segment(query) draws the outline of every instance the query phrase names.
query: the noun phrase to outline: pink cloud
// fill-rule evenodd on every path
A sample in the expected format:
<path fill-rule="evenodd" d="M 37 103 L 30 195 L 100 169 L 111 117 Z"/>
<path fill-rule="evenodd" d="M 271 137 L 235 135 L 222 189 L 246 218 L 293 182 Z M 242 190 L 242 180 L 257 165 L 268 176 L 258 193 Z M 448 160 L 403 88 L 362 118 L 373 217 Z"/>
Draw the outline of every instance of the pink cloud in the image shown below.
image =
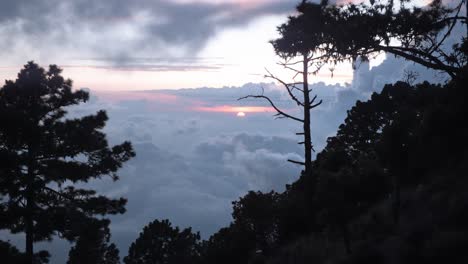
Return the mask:
<path fill-rule="evenodd" d="M 95 94 L 104 101 L 115 103 L 127 101 L 142 101 L 142 102 L 148 110 L 152 111 L 175 112 L 191 112 L 214 113 L 234 113 L 236 114 L 241 112 L 246 113 L 275 113 L 275 111 L 272 107 L 264 106 L 244 106 L 224 104 L 225 105 L 210 105 L 211 103 L 201 98 L 191 98 L 183 96 L 179 96 L 162 92 L 148 91 L 140 91 L 136 92 L 128 91 L 98 91 L 91 94 Z M 233 104 L 236 102 L 233 99 Z"/>
<path fill-rule="evenodd" d="M 240 112 L 249 113 L 256 113 L 275 112 L 273 111 L 275 110 L 270 107 L 252 106 L 238 106 L 224 105 L 220 106 L 199 106 L 191 108 L 195 111 L 204 112 L 230 113 L 236 113 Z"/>

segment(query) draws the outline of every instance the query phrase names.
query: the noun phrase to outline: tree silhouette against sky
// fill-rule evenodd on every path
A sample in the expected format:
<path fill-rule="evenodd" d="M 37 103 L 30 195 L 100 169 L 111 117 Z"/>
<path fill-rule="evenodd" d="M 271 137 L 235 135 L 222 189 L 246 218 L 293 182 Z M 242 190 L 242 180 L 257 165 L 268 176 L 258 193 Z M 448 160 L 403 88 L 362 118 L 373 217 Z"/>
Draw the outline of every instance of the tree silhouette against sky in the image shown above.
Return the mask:
<path fill-rule="evenodd" d="M 144 227 L 144 228 L 135 242 L 131 244 L 128 254 L 124 259 L 124 264 L 142 264 L 149 263 L 172 264 L 195 264 L 199 262 L 201 252 L 200 243 L 200 237 L 199 233 L 192 233 L 191 227 L 181 230 L 177 227 L 172 227 L 171 223 L 167 220 L 155 220 Z"/>
<path fill-rule="evenodd" d="M 66 119 L 67 107 L 88 101 L 89 94 L 82 90 L 72 91 L 72 81 L 61 76 L 62 69 L 52 64 L 47 71 L 33 62 L 28 62 L 19 73 L 16 81 L 7 81 L 0 91 L 0 172 L 0 210 L 2 217 L 0 221 L 0 228 L 9 230 L 13 233 L 25 232 L 26 236 L 26 253 L 29 264 L 34 262 L 34 242 L 52 239 L 54 235 L 73 241 L 78 233 L 78 229 L 85 221 L 93 219 L 96 215 L 119 214 L 125 211 L 126 198 L 113 199 L 98 195 L 94 190 L 75 187 L 78 183 L 82 184 L 94 179 L 99 179 L 107 176 L 114 180 L 118 179 L 117 171 L 123 163 L 135 155 L 129 142 L 110 147 L 102 130 L 108 118 L 104 110 L 92 115 L 71 119 Z"/>

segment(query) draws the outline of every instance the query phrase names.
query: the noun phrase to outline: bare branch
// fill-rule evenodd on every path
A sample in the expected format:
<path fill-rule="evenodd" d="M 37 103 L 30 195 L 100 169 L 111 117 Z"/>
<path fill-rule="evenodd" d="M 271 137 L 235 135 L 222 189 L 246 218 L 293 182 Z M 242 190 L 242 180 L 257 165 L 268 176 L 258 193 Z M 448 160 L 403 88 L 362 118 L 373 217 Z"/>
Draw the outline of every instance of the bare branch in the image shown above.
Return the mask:
<path fill-rule="evenodd" d="M 304 90 L 299 88 L 295 86 L 293 88 L 303 93 L 304 91 Z M 299 84 L 304 84 L 302 82 Z"/>
<path fill-rule="evenodd" d="M 292 84 L 289 84 L 287 83 L 275 76 L 270 72 L 266 69 L 268 75 L 266 75 L 266 77 L 271 78 L 278 81 L 279 82 L 285 87 L 288 93 L 292 100 L 293 100 L 298 104 L 296 105 L 304 106 L 304 103 L 299 100 L 292 92 L 292 89 L 289 87 L 292 86 L 297 89 L 295 86 L 296 83 Z"/>
<path fill-rule="evenodd" d="M 296 161 L 289 159 L 287 161 L 292 163 L 297 164 L 304 166 L 306 164 L 304 162 Z"/>
<path fill-rule="evenodd" d="M 317 99 L 317 95 L 315 95 L 309 103 L 309 105 L 312 105 L 315 101 Z"/>
<path fill-rule="evenodd" d="M 454 79 L 459 71 L 458 68 L 451 66 L 445 64 L 436 58 L 432 56 L 429 57 L 427 55 L 429 54 L 417 54 L 421 52 L 414 49 L 399 47 L 393 47 L 379 46 L 382 50 L 415 62 L 420 64 L 426 67 L 444 71 L 448 74 Z M 428 57 L 428 58 L 428 60 L 417 56 L 420 55 Z M 416 55 L 412 54 L 406 52 L 416 53 Z"/>
<path fill-rule="evenodd" d="M 241 100 L 251 98 L 262 98 L 268 101 L 273 108 L 277 111 L 277 115 L 279 116 L 283 116 L 283 117 L 292 119 L 299 122 L 303 122 L 305 121 L 301 119 L 290 115 L 279 109 L 273 102 L 269 97 L 262 95 L 247 95 L 249 96 L 245 96 L 238 99 L 238 101 Z"/>
<path fill-rule="evenodd" d="M 276 63 L 279 65 L 296 73 L 296 75 L 299 74 L 303 74 L 303 71 L 298 70 L 292 67 L 280 62 L 281 63 Z"/>
<path fill-rule="evenodd" d="M 444 24 L 448 22 L 449 21 L 455 20 L 456 21 L 465 21 L 465 23 L 468 22 L 468 17 L 466 16 L 460 16 L 456 15 L 458 16 L 447 17 L 439 21 L 433 23 L 432 25 L 435 26 L 440 24 Z"/>
<path fill-rule="evenodd" d="M 299 64 L 301 64 L 305 61 L 301 60 L 292 62 L 289 62 L 289 60 L 285 60 L 285 62 L 281 62 L 277 64 L 284 66 L 282 65 L 293 66 Z"/>
<path fill-rule="evenodd" d="M 456 19 L 451 19 L 453 20 L 449 28 L 443 37 L 436 45 L 429 49 L 429 54 L 431 54 L 435 51 L 439 49 L 439 48 L 450 34 L 457 23 L 458 20 Z M 466 0 L 464 1 L 462 1 L 460 3 L 457 8 L 457 13 L 456 11 L 455 17 L 458 18 L 458 16 L 461 10 L 461 6 L 463 5 L 463 2 L 466 4 Z M 465 23 L 466 21 L 466 16 L 465 18 Z"/>
<path fill-rule="evenodd" d="M 322 104 L 323 101 L 321 99 L 317 104 L 311 105 L 310 108 L 311 109 L 315 108 Z"/>
<path fill-rule="evenodd" d="M 323 60 L 325 59 L 326 62 L 329 58 L 329 55 L 325 54 L 314 58 L 312 53 L 307 59 L 308 61 L 312 61 Z M 302 60 L 301 62 L 303 62 Z"/>

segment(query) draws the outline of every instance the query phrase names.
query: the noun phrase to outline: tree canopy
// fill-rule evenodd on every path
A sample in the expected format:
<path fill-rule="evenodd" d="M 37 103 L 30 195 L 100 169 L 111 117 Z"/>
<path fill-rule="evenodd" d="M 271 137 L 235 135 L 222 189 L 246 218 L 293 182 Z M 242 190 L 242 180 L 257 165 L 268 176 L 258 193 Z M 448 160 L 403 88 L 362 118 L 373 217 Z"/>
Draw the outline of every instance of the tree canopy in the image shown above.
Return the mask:
<path fill-rule="evenodd" d="M 198 263 L 200 258 L 201 250 L 199 242 L 201 236 L 197 233 L 192 233 L 191 228 L 188 228 L 181 230 L 177 227 L 172 227 L 171 223 L 167 220 L 155 220 L 146 226 L 145 226 L 139 237 L 130 246 L 128 254 L 124 259 L 124 264 L 142 264 L 149 263 L 172 264 L 187 264 Z"/>
<path fill-rule="evenodd" d="M 54 235 L 73 241 L 81 224 L 97 215 L 116 214 L 125 212 L 126 198 L 113 199 L 97 194 L 95 190 L 74 186 L 78 183 L 86 183 L 94 179 L 99 179 L 107 176 L 114 180 L 118 179 L 117 171 L 123 163 L 135 155 L 129 142 L 110 147 L 102 130 L 108 118 L 104 110 L 92 115 L 67 120 L 67 107 L 88 101 L 89 93 L 82 90 L 72 90 L 72 81 L 61 76 L 62 69 L 52 64 L 47 71 L 33 62 L 29 62 L 19 73 L 16 80 L 7 82 L 0 90 L 0 166 L 0 207 L 1 213 L 0 228 L 9 230 L 13 233 L 26 232 L 26 250 L 30 263 L 32 263 L 34 242 L 52 239 Z"/>
<path fill-rule="evenodd" d="M 120 264 L 119 251 L 114 243 L 109 244 L 110 238 L 109 221 L 105 220 L 94 220 L 82 226 L 77 243 L 69 250 L 69 258 L 66 264 L 78 264 L 82 263 L 95 264 Z"/>
<path fill-rule="evenodd" d="M 359 57 L 365 60 L 382 52 L 388 53 L 422 65 L 429 68 L 445 72 L 453 77 L 461 73 L 461 69 L 467 62 L 466 54 L 462 50 L 464 44 L 456 44 L 452 47 L 446 45 L 446 41 L 457 24 L 461 22 L 466 23 L 467 17 L 459 15 L 464 1 L 458 1 L 455 6 L 449 7 L 440 0 L 431 1 L 429 5 L 422 7 L 415 6 L 413 1 L 400 1 L 397 5 L 395 1 L 373 0 L 369 3 L 365 1 L 358 4 L 331 5 L 327 0 L 315 3 L 304 0 L 297 8 L 298 14 L 289 17 L 288 21 L 277 29 L 282 37 L 272 41 L 276 53 L 287 60 L 299 55 L 308 54 L 310 63 L 318 69 L 327 64 L 332 65 L 345 61 L 354 61 Z"/>

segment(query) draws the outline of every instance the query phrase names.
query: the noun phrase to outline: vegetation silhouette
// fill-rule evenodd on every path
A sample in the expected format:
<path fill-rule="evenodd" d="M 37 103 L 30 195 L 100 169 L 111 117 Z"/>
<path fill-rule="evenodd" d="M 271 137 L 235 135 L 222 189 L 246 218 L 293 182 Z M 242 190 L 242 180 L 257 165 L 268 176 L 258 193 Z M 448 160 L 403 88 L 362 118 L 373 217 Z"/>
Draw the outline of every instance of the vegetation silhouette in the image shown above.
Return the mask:
<path fill-rule="evenodd" d="M 139 264 L 150 263 L 173 264 L 180 264 L 199 263 L 201 254 L 200 241 L 200 235 L 197 233 L 192 233 L 191 228 L 187 228 L 180 231 L 178 227 L 172 227 L 171 223 L 167 220 L 155 220 L 146 226 L 145 226 L 139 237 L 130 246 L 128 254 L 124 259 L 124 264 Z"/>
<path fill-rule="evenodd" d="M 459 15 L 463 4 L 463 0 L 453 9 L 443 6 L 440 0 L 433 1 L 427 8 L 416 8 L 406 3 L 412 1 L 400 1 L 399 7 L 392 1 L 371 1 L 370 5 L 366 4 L 330 5 L 328 0 L 324 0 L 317 4 L 303 0 L 297 7 L 298 15 L 290 16 L 285 24 L 278 27 L 280 38 L 271 41 L 275 51 L 284 61 L 278 64 L 302 77 L 302 81 L 285 82 L 268 71 L 266 77 L 274 79 L 284 86 L 289 95 L 291 100 L 301 108 L 304 117 L 296 117 L 277 107 L 274 101 L 264 94 L 248 95 L 239 99 L 257 98 L 266 100 L 277 112 L 276 117 L 289 119 L 303 123 L 303 131 L 296 134 L 303 136 L 304 154 L 305 161 L 290 161 L 304 166 L 304 174 L 309 176 L 312 165 L 312 156 L 313 148 L 310 128 L 311 122 L 310 111 L 320 105 L 323 101 L 316 102 L 317 96 L 311 96 L 312 91 L 309 87 L 309 75 L 318 73 L 325 66 L 329 66 L 332 76 L 337 64 L 346 61 L 356 62 L 357 58 L 365 61 L 383 52 L 410 60 L 432 69 L 440 70 L 453 77 L 460 73 L 461 67 L 466 64 L 466 59 L 460 49 L 460 45 L 455 45 L 451 52 L 447 52 L 447 48 L 444 42 L 451 33 L 456 24 L 467 19 Z M 395 46 L 394 41 L 401 44 Z"/>
<path fill-rule="evenodd" d="M 61 69 L 52 64 L 47 71 L 30 61 L 19 73 L 16 81 L 7 81 L 0 91 L 0 170 L 0 205 L 1 215 L 0 228 L 9 230 L 13 233 L 25 232 L 26 236 L 26 253 L 27 263 L 34 263 L 33 242 L 53 239 L 54 234 L 73 242 L 84 223 L 93 220 L 95 215 L 118 214 L 125 212 L 126 198 L 112 199 L 97 194 L 94 190 L 74 187 L 78 183 L 84 183 L 107 176 L 114 180 L 118 179 L 117 171 L 123 163 L 135 155 L 129 142 L 110 147 L 104 133 L 100 131 L 104 126 L 108 116 L 103 110 L 93 115 L 66 120 L 66 107 L 88 101 L 89 94 L 82 90 L 72 91 L 72 80 L 65 80 L 61 75 Z"/>
<path fill-rule="evenodd" d="M 451 47 L 445 43 L 457 24 L 466 23 L 466 16 L 460 15 L 464 1 L 456 1 L 455 7 L 445 6 L 441 0 L 434 0 L 423 7 L 415 7 L 414 2 L 410 0 L 394 1 L 374 0 L 357 4 L 351 3 L 344 5 L 331 5 L 328 0 L 323 0 L 318 4 L 304 0 L 297 7 L 298 15 L 289 17 L 288 22 L 278 28 L 282 38 L 272 42 L 276 51 L 283 57 L 294 56 L 298 51 L 305 50 L 322 55 L 310 59 L 312 64 L 334 64 L 345 61 L 355 62 L 357 58 L 366 60 L 383 52 L 411 61 L 429 68 L 445 72 L 453 78 L 463 72 L 463 66 L 467 64 L 466 57 L 460 49 L 463 42 L 459 42 Z M 290 43 L 289 39 L 296 39 L 294 46 Z"/>
<path fill-rule="evenodd" d="M 435 85 L 425 82 L 414 86 L 402 81 L 387 86 L 379 93 L 374 93 L 368 101 L 356 103 L 334 137 L 330 137 L 324 150 L 320 152 L 313 164 L 312 174 L 314 181 L 304 175 L 280 194 L 251 192 L 233 203 L 233 223 L 212 236 L 204 246 L 204 263 L 217 263 L 222 259 L 230 263 L 253 263 L 259 260 L 258 251 L 262 256 L 261 263 L 436 263 L 446 262 L 463 263 L 468 261 L 468 255 L 462 248 L 468 246 L 468 230 L 466 209 L 468 205 L 465 191 L 468 184 L 465 174 L 468 159 L 466 134 L 468 130 L 460 125 L 468 113 L 465 105 L 468 95 L 466 89 L 467 79 L 465 74 L 444 85 Z"/>
<path fill-rule="evenodd" d="M 12 245 L 8 242 L 2 241 L 0 241 L 0 256 L 3 264 L 4 263 L 12 263 L 19 264 L 28 263 L 28 260 L 25 253 L 19 251 L 16 247 Z M 40 264 L 49 262 L 50 254 L 46 251 L 39 251 L 41 252 L 37 252 L 34 256 L 35 260 L 35 263 Z"/>
<path fill-rule="evenodd" d="M 325 0 L 317 4 L 304 0 L 297 7 L 297 12 L 278 28 L 281 37 L 271 42 L 277 54 L 285 60 L 283 67 L 294 70 L 303 77 L 301 83 L 286 83 L 269 73 L 269 77 L 283 84 L 291 98 L 305 111 L 303 119 L 291 116 L 280 109 L 264 94 L 244 97 L 266 99 L 280 116 L 304 123 L 305 162 L 292 161 L 305 165 L 305 171 L 297 181 L 287 186 L 283 193 L 251 191 L 233 203 L 232 222 L 204 241 L 189 228 L 181 229 L 172 226 L 169 220 L 155 220 L 147 225 L 129 249 L 128 255 L 123 260 L 125 264 L 168 263 L 270 263 L 332 263 L 343 264 L 366 263 L 380 264 L 401 263 L 468 263 L 468 201 L 467 186 L 468 144 L 466 123 L 468 95 L 468 41 L 466 36 L 452 46 L 447 45 L 447 40 L 460 22 L 467 23 L 467 17 L 461 15 L 463 0 L 449 7 L 437 0 L 423 8 L 413 7 L 410 1 L 372 1 L 360 4 L 331 5 Z M 50 240 L 55 233 L 76 243 L 69 253 L 69 263 L 119 263 L 118 250 L 109 241 L 109 221 L 94 216 L 124 212 L 125 198 L 115 200 L 97 195 L 94 191 L 74 188 L 73 184 L 109 175 L 115 180 L 121 164 L 135 155 L 129 142 L 109 148 L 101 129 L 108 118 L 103 111 L 91 116 L 66 120 L 66 107 L 88 100 L 88 94 L 83 91 L 71 91 L 71 80 L 64 80 L 58 67 L 52 66 L 46 71 L 30 61 L 19 74 L 17 81 L 8 81 L 0 91 L 0 228 L 26 233 L 26 254 L 6 242 L 0 240 L 0 256 L 9 263 L 48 263 L 48 252 L 33 253 L 34 241 Z M 383 87 L 381 92 L 372 94 L 366 102 L 357 101 L 334 136 L 328 138 L 326 146 L 312 161 L 309 111 L 320 103 L 310 98 L 308 75 L 327 65 L 348 61 L 365 60 L 382 52 L 394 55 L 448 75 L 450 79 L 445 84 L 413 83 L 413 77 Z M 297 63 L 302 69 L 294 69 Z"/>
<path fill-rule="evenodd" d="M 281 38 L 271 41 L 277 54 L 285 59 L 284 66 L 289 69 L 299 62 L 319 70 L 321 66 L 349 61 L 365 60 L 384 52 L 445 73 L 452 78 L 444 85 L 435 85 L 425 82 L 413 86 L 414 78 L 408 77 L 405 82 L 386 85 L 380 93 L 374 93 L 366 103 L 358 101 L 338 130 L 337 135 L 329 138 L 326 146 L 311 163 L 309 173 L 303 173 L 299 180 L 290 185 L 264 208 L 277 208 L 274 213 L 268 214 L 269 220 L 237 213 L 232 224 L 209 239 L 207 255 L 217 256 L 216 249 L 234 243 L 243 235 L 255 240 L 242 249 L 242 255 L 253 263 L 257 245 L 263 242 L 262 237 L 249 235 L 249 229 L 267 224 L 275 227 L 275 240 L 264 253 L 267 263 L 417 263 L 467 262 L 468 254 L 458 248 L 467 247 L 467 225 L 458 220 L 467 218 L 463 208 L 467 208 L 466 197 L 461 191 L 467 184 L 464 174 L 467 162 L 467 129 L 460 127 L 467 113 L 464 105 L 468 98 L 466 90 L 468 43 L 465 36 L 451 47 L 447 41 L 456 26 L 467 22 L 466 16 L 460 16 L 463 1 L 454 4 L 452 8 L 443 5 L 442 1 L 433 1 L 429 6 L 422 8 L 413 7 L 410 1 L 401 1 L 399 5 L 392 1 L 375 1 L 360 4 L 330 5 L 327 0 L 317 4 L 303 0 L 297 7 L 297 14 L 290 17 L 287 22 L 278 28 Z M 249 193 L 234 204 L 234 212 L 239 211 L 240 204 L 248 202 L 253 207 L 262 203 L 264 194 Z M 285 86 L 292 99 L 307 112 L 291 93 L 297 87 L 276 79 Z M 263 95 L 250 95 L 245 98 L 262 98 L 274 103 Z M 290 60 L 302 55 L 302 61 Z M 238 223 L 249 223 L 242 229 Z M 288 117 L 276 109 L 280 116 Z M 223 256 L 229 258 L 229 251 Z M 309 54 L 319 54 L 316 58 Z"/>
<path fill-rule="evenodd" d="M 110 239 L 109 220 L 96 220 L 94 221 L 90 221 L 86 226 L 82 227 L 78 240 L 69 252 L 69 258 L 66 264 L 78 264 L 82 263 L 103 264 L 120 264 L 119 251 L 114 243 L 109 243 Z"/>

